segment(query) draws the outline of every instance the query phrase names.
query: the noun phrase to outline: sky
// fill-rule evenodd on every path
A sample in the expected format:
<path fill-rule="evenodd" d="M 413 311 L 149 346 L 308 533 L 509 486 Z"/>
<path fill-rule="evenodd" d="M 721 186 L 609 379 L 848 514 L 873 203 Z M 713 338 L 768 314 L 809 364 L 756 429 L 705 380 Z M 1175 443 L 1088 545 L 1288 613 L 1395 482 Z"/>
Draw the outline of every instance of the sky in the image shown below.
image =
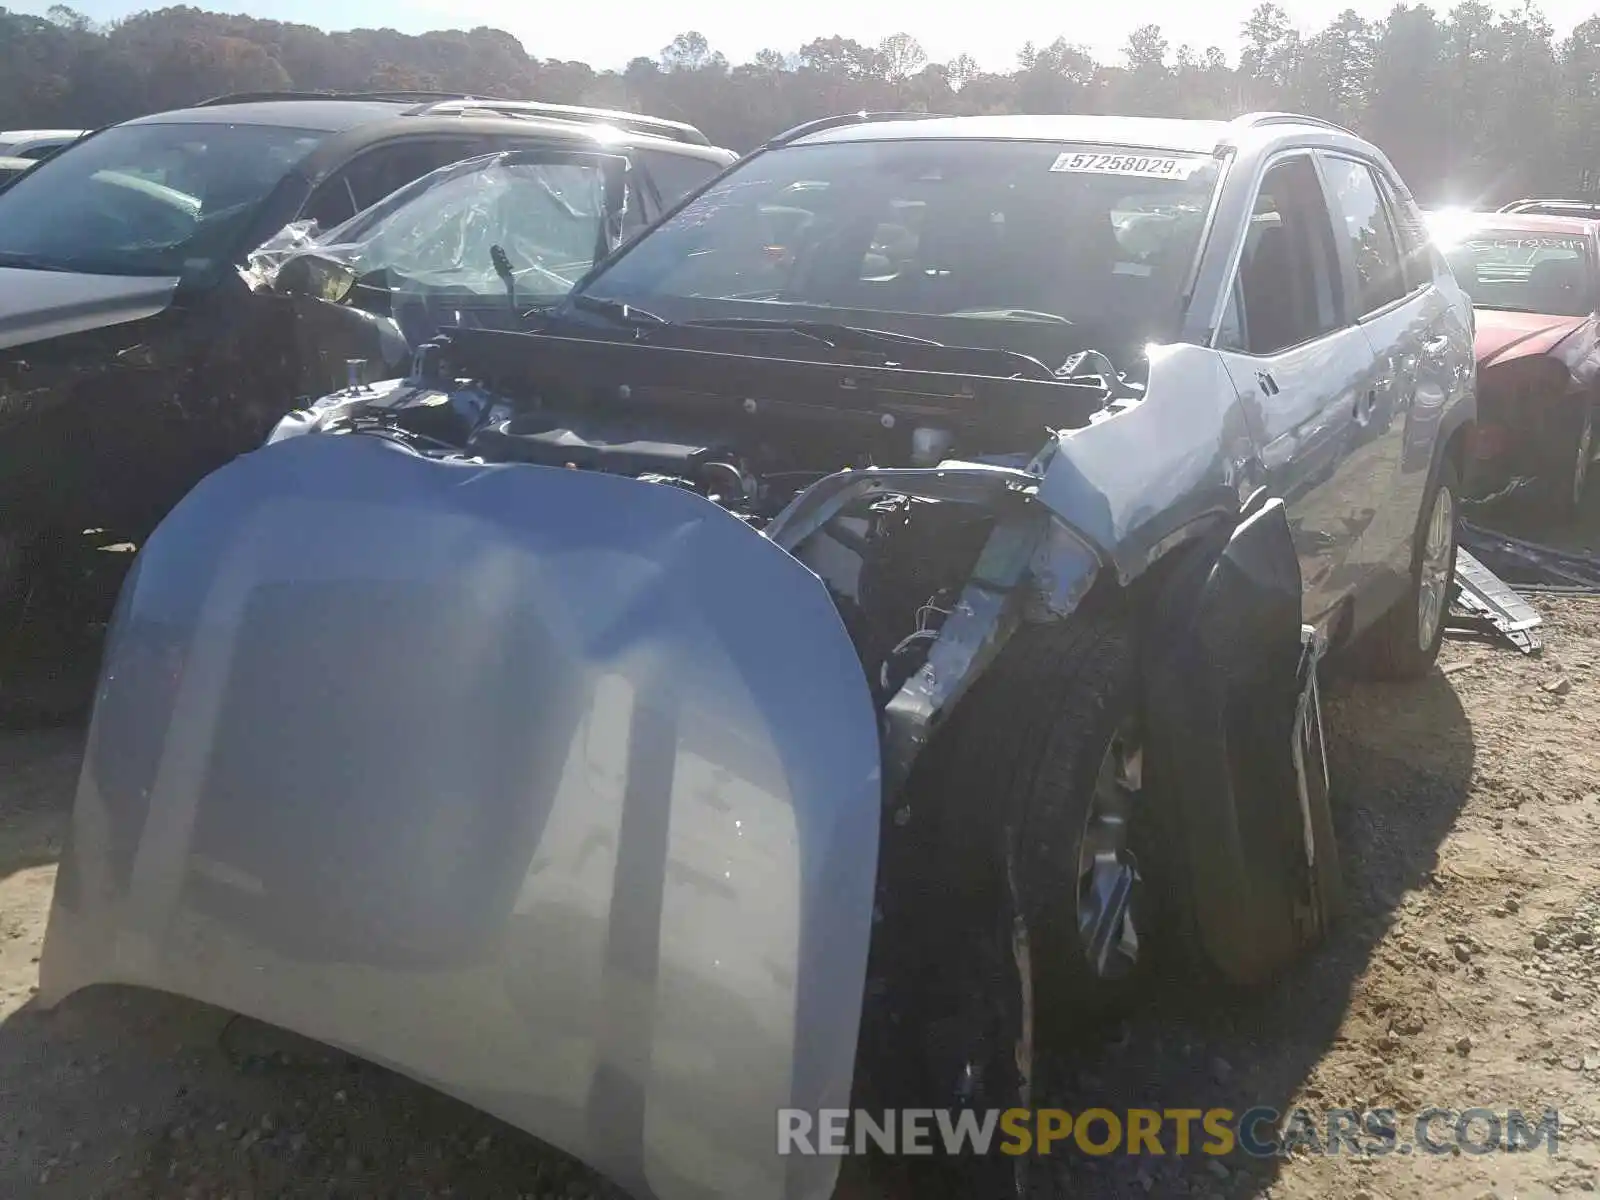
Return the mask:
<path fill-rule="evenodd" d="M 763 47 L 788 53 L 816 37 L 837 34 L 871 44 L 896 31 L 913 34 L 934 62 L 969 53 L 987 70 L 1010 70 L 1020 45 L 1029 40 L 1044 46 L 1059 36 L 1089 47 L 1101 61 L 1115 62 L 1129 31 L 1147 22 L 1161 25 L 1173 50 L 1186 42 L 1199 50 L 1218 44 L 1232 61 L 1237 56 L 1240 26 L 1257 0 L 1123 0 L 1117 4 L 1053 5 L 1030 3 L 973 4 L 973 0 L 809 0 L 805 3 L 740 3 L 735 0 L 607 0 L 602 9 L 518 0 L 254 0 L 246 10 L 251 16 L 304 23 L 331 30 L 387 26 L 405 33 L 486 25 L 510 31 L 534 57 L 581 60 L 600 68 L 619 67 L 635 56 L 655 56 L 679 31 L 698 30 L 733 63 L 745 62 Z M 1387 15 L 1393 0 L 1280 0 L 1293 21 L 1303 29 L 1321 28 L 1348 6 L 1370 19 Z M 1548 0 L 1540 6 L 1560 37 L 1600 10 L 1600 0 Z M 82 0 L 70 5 L 99 21 L 114 19 L 145 8 L 164 7 L 170 0 Z M 51 0 L 9 0 L 7 8 L 43 13 Z M 229 0 L 187 0 L 204 9 L 239 11 Z M 1454 0 L 1435 0 L 1435 11 L 1447 11 Z"/>

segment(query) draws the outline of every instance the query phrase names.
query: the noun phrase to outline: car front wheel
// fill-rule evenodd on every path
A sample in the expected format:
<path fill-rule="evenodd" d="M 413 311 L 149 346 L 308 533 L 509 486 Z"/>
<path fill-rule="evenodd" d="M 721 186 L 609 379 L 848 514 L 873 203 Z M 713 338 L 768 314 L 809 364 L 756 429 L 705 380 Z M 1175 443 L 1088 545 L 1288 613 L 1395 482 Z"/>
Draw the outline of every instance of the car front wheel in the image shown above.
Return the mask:
<path fill-rule="evenodd" d="M 1062 626 L 1025 627 L 1018 631 L 954 716 L 934 754 L 941 765 L 936 808 L 946 825 L 946 843 L 970 849 L 985 845 L 989 860 L 1005 862 L 1004 890 L 1012 895 L 1030 936 L 1038 1023 L 1047 1036 L 1069 1034 L 1080 1020 L 1114 1010 L 1143 972 L 1147 955 L 1143 940 L 1145 883 L 1140 864 L 1138 837 L 1143 828 L 1136 644 L 1129 624 L 1112 616 L 1080 614 Z"/>

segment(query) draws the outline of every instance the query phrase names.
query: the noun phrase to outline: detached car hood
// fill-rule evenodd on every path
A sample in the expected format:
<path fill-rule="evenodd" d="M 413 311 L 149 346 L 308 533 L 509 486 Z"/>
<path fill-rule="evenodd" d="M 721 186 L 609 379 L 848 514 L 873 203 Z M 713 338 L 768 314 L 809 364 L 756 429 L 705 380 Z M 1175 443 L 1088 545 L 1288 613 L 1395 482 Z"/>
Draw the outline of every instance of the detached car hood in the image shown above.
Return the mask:
<path fill-rule="evenodd" d="M 137 983 L 218 1004 L 386 1063 L 581 1156 L 645 1200 L 825 1200 L 838 1160 L 777 1158 L 776 1109 L 848 1105 L 870 932 L 881 804 L 877 724 L 860 662 L 822 582 L 785 551 L 709 501 L 679 489 L 596 472 L 426 459 L 376 437 L 296 437 L 244 456 L 206 478 L 144 544 L 115 614 L 41 970 L 46 1004 L 93 982 Z"/>
<path fill-rule="evenodd" d="M 1589 318 L 1477 309 L 1475 313 L 1475 355 L 1480 369 L 1498 365 L 1515 360 L 1548 353 L 1587 322 Z"/>
<path fill-rule="evenodd" d="M 0 350 L 151 317 L 170 306 L 178 284 L 178 277 L 111 276 L 0 267 Z"/>

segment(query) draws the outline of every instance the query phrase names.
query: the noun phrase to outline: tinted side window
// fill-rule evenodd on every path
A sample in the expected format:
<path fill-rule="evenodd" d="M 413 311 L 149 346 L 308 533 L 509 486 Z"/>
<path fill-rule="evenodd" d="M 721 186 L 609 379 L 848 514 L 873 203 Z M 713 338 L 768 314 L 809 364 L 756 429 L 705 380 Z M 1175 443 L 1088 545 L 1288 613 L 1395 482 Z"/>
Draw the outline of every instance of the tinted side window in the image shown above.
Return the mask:
<path fill-rule="evenodd" d="M 1431 246 L 1425 222 L 1412 196 L 1402 183 L 1379 172 L 1378 176 L 1402 257 L 1403 277 L 1407 291 L 1415 290 L 1431 283 L 1438 265 Z"/>
<path fill-rule="evenodd" d="M 1239 312 L 1229 311 L 1219 332 L 1219 345 L 1265 356 L 1306 342 L 1340 327 L 1339 291 L 1329 218 L 1321 189 L 1309 156 L 1298 156 L 1276 163 L 1264 176 L 1247 232 L 1235 282 Z"/>
<path fill-rule="evenodd" d="M 1368 314 L 1404 296 L 1409 290 L 1405 281 L 1401 253 L 1376 179 L 1369 165 L 1349 159 L 1328 157 L 1324 159 L 1341 233 L 1348 241 L 1356 272 L 1358 316 Z"/>
<path fill-rule="evenodd" d="M 621 240 L 627 243 L 640 234 L 646 228 L 651 214 L 647 211 L 645 195 L 639 187 L 630 183 L 625 196 L 625 208 L 623 215 L 621 230 Z"/>
<path fill-rule="evenodd" d="M 695 190 L 723 169 L 721 165 L 714 162 L 694 157 L 655 150 L 630 150 L 629 155 L 640 161 L 658 190 L 662 208 L 669 208 L 690 191 Z"/>
<path fill-rule="evenodd" d="M 364 152 L 319 185 L 301 213 L 302 218 L 316 219 L 324 230 L 341 223 L 398 189 L 437 168 L 478 153 L 481 148 L 476 139 L 459 138 L 425 141 L 398 141 Z"/>

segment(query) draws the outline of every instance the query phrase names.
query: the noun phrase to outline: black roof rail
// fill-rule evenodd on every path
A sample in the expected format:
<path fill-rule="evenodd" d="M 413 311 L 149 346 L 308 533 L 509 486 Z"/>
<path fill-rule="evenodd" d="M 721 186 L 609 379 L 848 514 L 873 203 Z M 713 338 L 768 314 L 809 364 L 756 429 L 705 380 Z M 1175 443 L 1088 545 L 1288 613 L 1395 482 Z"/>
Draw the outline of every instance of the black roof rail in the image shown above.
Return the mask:
<path fill-rule="evenodd" d="M 191 107 L 212 107 L 246 103 L 276 101 L 369 101 L 403 103 L 417 103 L 425 101 L 463 101 L 480 99 L 499 102 L 497 97 L 480 97 L 465 93 L 434 91 L 382 91 L 366 92 L 302 91 L 286 90 L 231 93 L 209 98 L 198 102 Z"/>
<path fill-rule="evenodd" d="M 603 124 L 636 133 L 656 136 L 683 143 L 707 146 L 711 143 L 704 133 L 693 125 L 667 119 L 622 111 L 535 101 L 451 96 L 425 102 L 408 111 L 407 115 L 418 116 L 473 112 L 483 112 L 506 116 L 539 117 L 585 124 Z"/>
<path fill-rule="evenodd" d="M 794 127 L 768 140 L 764 145 L 768 149 L 778 148 L 810 134 L 848 125 L 897 120 L 915 120 L 944 118 L 950 114 L 922 112 L 872 111 L 863 110 L 856 112 L 817 119 Z"/>
<path fill-rule="evenodd" d="M 1351 130 L 1334 122 L 1318 117 L 1302 114 L 1272 111 L 1248 113 L 1238 118 L 1235 123 L 1252 128 L 1269 125 L 1282 124 L 1300 124 L 1318 127 L 1353 136 L 1358 136 Z"/>

